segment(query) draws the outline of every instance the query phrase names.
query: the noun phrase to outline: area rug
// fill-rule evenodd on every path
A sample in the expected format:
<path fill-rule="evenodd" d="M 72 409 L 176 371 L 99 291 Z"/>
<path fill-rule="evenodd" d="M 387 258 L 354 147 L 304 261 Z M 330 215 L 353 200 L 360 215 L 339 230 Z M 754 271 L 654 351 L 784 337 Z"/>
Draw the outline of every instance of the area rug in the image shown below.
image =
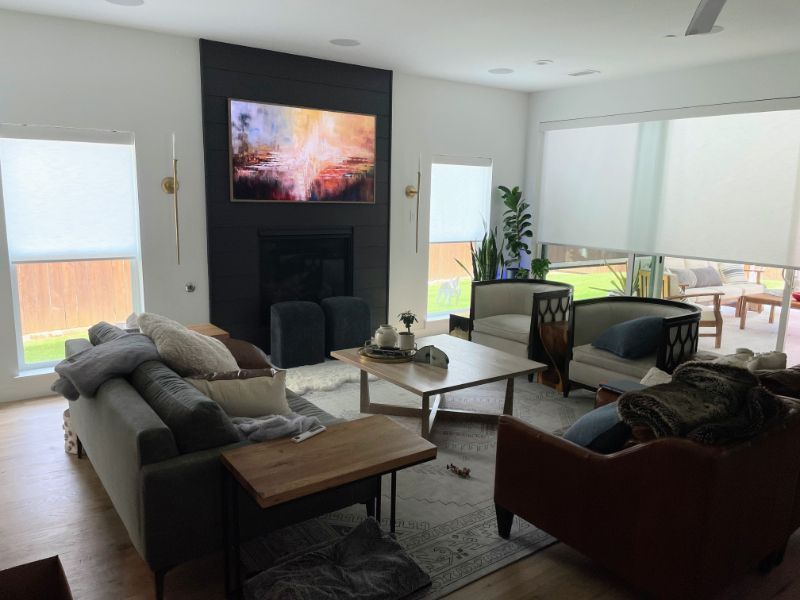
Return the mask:
<path fill-rule="evenodd" d="M 286 387 L 300 395 L 304 395 L 314 391 L 328 391 L 335 390 L 345 383 L 360 382 L 360 370 L 336 360 L 327 360 L 323 363 L 287 369 Z M 375 376 L 370 375 L 370 380 L 376 380 Z"/>
<path fill-rule="evenodd" d="M 428 600 L 440 598 L 496 570 L 547 547 L 555 541 L 551 536 L 520 519 L 515 519 L 510 539 L 504 540 L 498 536 L 493 501 L 494 466 L 496 445 L 496 425 L 472 421 L 448 419 L 437 421 L 430 440 L 438 446 L 438 459 L 399 472 L 397 478 L 397 540 L 431 577 L 432 585 L 419 597 Z M 364 506 L 355 506 L 275 533 L 248 548 L 253 563 L 263 563 L 348 532 L 366 517 Z M 566 399 L 550 388 L 530 383 L 524 377 L 515 381 L 514 415 L 552 433 L 564 429 L 592 407 L 592 395 L 578 391 Z M 334 390 L 305 393 L 308 399 L 333 415 L 348 419 L 360 418 L 358 383 L 344 383 Z M 506 384 L 500 382 L 449 394 L 444 405 L 458 408 L 502 411 Z M 372 401 L 419 407 L 419 398 L 387 382 L 378 380 L 370 384 Z M 387 476 L 383 482 L 382 525 L 388 531 L 389 481 Z M 414 432 L 419 432 L 419 420 L 415 418 L 391 417 Z M 447 470 L 447 464 L 470 468 L 470 478 L 462 478 Z"/>

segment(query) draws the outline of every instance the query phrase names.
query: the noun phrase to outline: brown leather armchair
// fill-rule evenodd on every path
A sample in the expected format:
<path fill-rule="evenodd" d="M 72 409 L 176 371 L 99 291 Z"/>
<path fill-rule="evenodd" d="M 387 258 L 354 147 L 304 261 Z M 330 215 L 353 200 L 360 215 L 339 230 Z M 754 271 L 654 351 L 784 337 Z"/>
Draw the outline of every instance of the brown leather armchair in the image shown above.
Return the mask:
<path fill-rule="evenodd" d="M 508 416 L 500 417 L 496 462 L 495 499 L 500 536 L 509 537 L 513 518 L 516 514 L 601 564 L 638 589 L 656 598 L 707 598 L 722 590 L 734 577 L 756 566 L 769 567 L 780 562 L 789 536 L 800 524 L 800 413 L 794 411 L 786 420 L 747 442 L 727 447 L 714 447 L 679 438 L 663 438 L 630 447 L 611 455 L 600 455 Z"/>

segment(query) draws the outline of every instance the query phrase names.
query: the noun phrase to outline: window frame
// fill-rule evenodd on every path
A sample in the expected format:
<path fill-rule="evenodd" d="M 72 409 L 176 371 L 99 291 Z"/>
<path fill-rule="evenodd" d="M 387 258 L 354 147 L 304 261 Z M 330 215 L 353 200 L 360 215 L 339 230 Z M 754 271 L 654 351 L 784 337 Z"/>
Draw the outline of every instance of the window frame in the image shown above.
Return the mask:
<path fill-rule="evenodd" d="M 23 125 L 0 123 L 0 138 L 93 143 L 113 143 L 130 147 L 133 190 L 131 192 L 134 203 L 134 217 L 136 233 L 136 255 L 118 255 L 60 258 L 55 259 L 46 257 L 29 260 L 13 260 L 8 246 L 2 178 L 2 164 L 0 168 L 0 222 L 2 226 L 3 247 L 9 269 L 11 300 L 17 358 L 17 376 L 42 371 L 50 372 L 62 359 L 32 363 L 25 362 L 21 315 L 21 306 L 17 265 L 22 264 L 37 264 L 107 260 L 130 260 L 131 294 L 131 304 L 134 312 L 138 313 L 144 310 L 142 267 L 140 205 L 138 186 L 138 164 L 136 152 L 135 135 L 131 132 L 124 132 L 113 130 L 92 130 L 53 126 Z"/>

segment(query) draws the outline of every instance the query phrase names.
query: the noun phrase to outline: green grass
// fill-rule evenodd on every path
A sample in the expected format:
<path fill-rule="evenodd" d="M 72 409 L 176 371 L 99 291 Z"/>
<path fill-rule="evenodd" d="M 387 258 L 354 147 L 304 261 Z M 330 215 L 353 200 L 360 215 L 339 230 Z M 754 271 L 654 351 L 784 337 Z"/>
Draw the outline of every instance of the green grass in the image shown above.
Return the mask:
<path fill-rule="evenodd" d="M 38 363 L 50 362 L 54 361 L 61 360 L 65 357 L 65 341 L 69 339 L 83 338 L 88 339 L 88 332 L 74 332 L 65 335 L 49 337 L 36 338 L 23 341 L 24 357 L 25 364 L 32 365 Z"/>
<path fill-rule="evenodd" d="M 574 288 L 573 296 L 574 300 L 580 300 L 593 298 L 604 297 L 608 295 L 607 290 L 614 290 L 613 286 L 614 276 L 609 272 L 603 272 L 587 274 L 582 274 L 571 272 L 561 272 L 557 270 L 551 270 L 548 274 L 547 279 L 571 284 Z"/>
<path fill-rule="evenodd" d="M 439 315 L 447 313 L 451 313 L 468 311 L 470 306 L 471 281 L 465 277 L 459 280 L 460 296 L 457 303 L 455 302 L 448 304 L 437 299 L 440 287 L 443 282 L 429 282 L 428 285 L 427 311 L 428 315 Z"/>

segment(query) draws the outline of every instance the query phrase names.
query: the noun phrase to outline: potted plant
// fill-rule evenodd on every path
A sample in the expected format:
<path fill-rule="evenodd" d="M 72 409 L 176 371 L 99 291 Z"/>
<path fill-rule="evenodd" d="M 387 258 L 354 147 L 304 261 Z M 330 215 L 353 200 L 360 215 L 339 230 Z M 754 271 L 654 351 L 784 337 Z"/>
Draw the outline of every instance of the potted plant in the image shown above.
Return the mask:
<path fill-rule="evenodd" d="M 521 267 L 522 253 L 530 254 L 530 249 L 526 238 L 532 238 L 532 217 L 529 211 L 529 205 L 522 197 L 522 193 L 517 185 L 512 190 L 504 186 L 499 186 L 506 209 L 503 215 L 503 232 L 507 251 L 504 263 L 511 278 L 527 279 L 530 271 Z"/>
<path fill-rule="evenodd" d="M 545 280 L 550 268 L 550 260 L 546 258 L 533 258 L 531 261 L 531 265 L 530 272 L 534 279 Z"/>
<path fill-rule="evenodd" d="M 497 243 L 497 232 L 495 227 L 495 230 L 486 232 L 482 240 L 479 244 L 471 243 L 472 274 L 460 260 L 454 259 L 475 281 L 480 281 L 496 279 L 503 261 L 502 248 L 498 248 Z"/>
<path fill-rule="evenodd" d="M 408 309 L 397 316 L 406 328 L 406 331 L 399 333 L 399 348 L 402 350 L 410 350 L 414 348 L 415 337 L 413 332 L 411 332 L 411 326 L 418 321 L 416 314 Z"/>

